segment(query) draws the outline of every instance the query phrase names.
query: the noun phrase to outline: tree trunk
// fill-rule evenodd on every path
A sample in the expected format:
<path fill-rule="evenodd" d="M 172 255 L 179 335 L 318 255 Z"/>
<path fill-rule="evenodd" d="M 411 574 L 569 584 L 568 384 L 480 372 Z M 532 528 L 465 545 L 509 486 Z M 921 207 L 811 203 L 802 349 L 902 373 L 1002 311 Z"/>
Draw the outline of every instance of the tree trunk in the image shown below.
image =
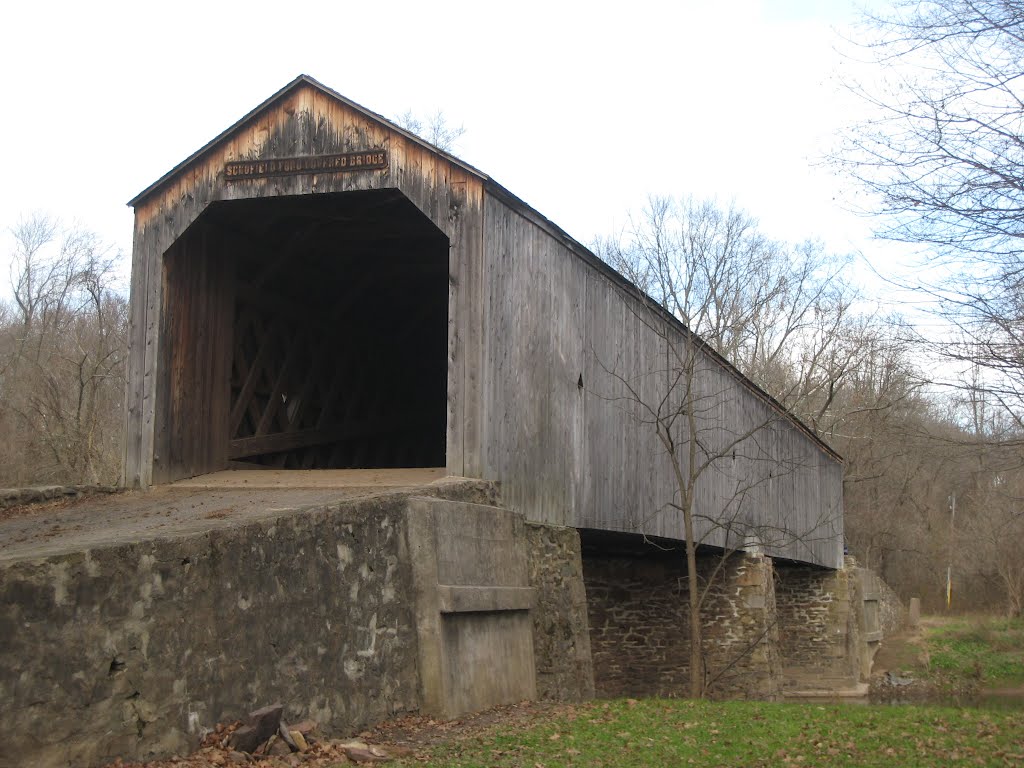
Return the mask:
<path fill-rule="evenodd" d="M 684 512 L 686 532 L 686 548 L 689 591 L 689 617 L 690 665 L 689 669 L 690 697 L 696 699 L 702 698 L 704 694 L 704 676 L 702 646 L 702 633 L 700 591 L 697 574 L 696 549 L 693 538 L 692 509 Z"/>

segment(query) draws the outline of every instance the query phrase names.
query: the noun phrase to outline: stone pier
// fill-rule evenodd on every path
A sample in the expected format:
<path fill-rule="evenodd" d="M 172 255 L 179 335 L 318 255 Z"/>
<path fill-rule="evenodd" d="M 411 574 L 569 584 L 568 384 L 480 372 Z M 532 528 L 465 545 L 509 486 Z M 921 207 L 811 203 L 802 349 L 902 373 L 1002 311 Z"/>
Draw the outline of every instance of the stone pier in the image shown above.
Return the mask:
<path fill-rule="evenodd" d="M 898 628 L 902 615 L 899 600 L 880 579 L 848 558 L 845 569 L 836 571 L 789 563 L 739 551 L 731 555 L 701 554 L 698 578 L 710 586 L 702 608 L 704 674 L 710 698 L 779 699 L 784 694 L 821 694 L 854 693 L 870 673 L 871 660 L 882 636 Z M 689 690 L 689 615 L 685 558 L 680 548 L 664 551 L 636 539 L 603 535 L 585 538 L 583 569 L 587 594 L 596 695 L 605 697 L 686 696 Z"/>
<path fill-rule="evenodd" d="M 689 616 L 685 558 L 680 550 L 665 553 L 650 549 L 642 554 L 591 550 L 583 555 L 584 579 L 586 584 L 596 693 L 600 696 L 686 696 L 689 689 Z M 709 697 L 775 699 L 781 695 L 781 661 L 779 655 L 771 558 L 737 553 L 725 558 L 711 554 L 700 559 L 700 577 L 712 584 L 702 608 L 705 673 Z"/>
<path fill-rule="evenodd" d="M 802 565 L 776 563 L 776 592 L 778 611 L 780 650 L 783 660 L 784 685 L 787 693 L 796 694 L 834 693 L 838 691 L 860 693 L 869 677 L 874 656 L 883 637 L 899 629 L 905 619 L 905 611 L 897 595 L 874 573 L 858 566 L 853 558 L 847 557 L 843 569 L 835 571 Z"/>

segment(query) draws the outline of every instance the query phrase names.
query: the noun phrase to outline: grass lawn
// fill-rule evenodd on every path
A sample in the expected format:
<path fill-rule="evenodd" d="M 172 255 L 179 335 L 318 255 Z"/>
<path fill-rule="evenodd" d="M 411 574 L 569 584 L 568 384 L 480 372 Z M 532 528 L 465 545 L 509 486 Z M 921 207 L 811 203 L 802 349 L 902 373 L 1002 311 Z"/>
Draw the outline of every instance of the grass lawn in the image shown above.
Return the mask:
<path fill-rule="evenodd" d="M 428 761 L 407 759 L 407 765 L 554 768 L 565 766 L 612 766 L 616 768 L 678 766 L 949 766 L 955 765 L 1024 766 L 1024 714 L 947 708 L 730 702 L 720 703 L 652 699 L 597 702 L 566 708 L 541 724 L 518 729 L 500 729 L 434 748 Z"/>
<path fill-rule="evenodd" d="M 972 617 L 945 620 L 940 624 L 925 627 L 924 639 L 931 669 L 954 678 L 975 679 L 986 687 L 1004 687 L 1024 684 L 1024 619 L 986 618 Z"/>

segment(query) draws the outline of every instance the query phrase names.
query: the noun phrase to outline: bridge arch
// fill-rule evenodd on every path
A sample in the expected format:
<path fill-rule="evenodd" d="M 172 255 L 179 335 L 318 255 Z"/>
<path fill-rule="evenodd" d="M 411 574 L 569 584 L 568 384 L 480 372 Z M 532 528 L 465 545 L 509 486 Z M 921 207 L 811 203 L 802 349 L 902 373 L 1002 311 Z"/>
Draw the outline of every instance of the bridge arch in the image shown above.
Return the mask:
<path fill-rule="evenodd" d="M 158 469 L 172 478 L 231 468 L 445 467 L 448 321 L 448 238 L 398 190 L 384 189 L 213 202 L 173 244 L 164 255 L 163 376 L 156 393 L 164 407 L 158 414 Z"/>

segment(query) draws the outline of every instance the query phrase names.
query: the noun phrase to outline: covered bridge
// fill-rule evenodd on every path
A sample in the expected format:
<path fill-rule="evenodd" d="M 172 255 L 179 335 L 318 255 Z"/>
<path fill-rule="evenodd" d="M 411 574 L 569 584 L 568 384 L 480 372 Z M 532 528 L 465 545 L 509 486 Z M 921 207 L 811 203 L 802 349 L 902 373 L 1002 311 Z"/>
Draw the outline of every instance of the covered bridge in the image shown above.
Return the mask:
<path fill-rule="evenodd" d="M 671 464 L 649 425 L 638 420 L 621 383 L 637 381 L 650 398 L 659 398 L 666 343 L 686 332 L 671 316 L 651 312 L 636 289 L 579 243 L 488 176 L 306 76 L 299 77 L 133 199 L 135 209 L 125 482 L 144 487 L 226 469 L 258 465 L 284 468 L 444 467 L 449 475 L 499 481 L 505 503 L 532 520 L 592 531 L 626 532 L 679 540 L 683 527 Z M 705 395 L 699 415 L 703 449 L 728 449 L 698 481 L 701 543 L 724 546 L 752 536 L 774 556 L 836 568 L 842 564 L 841 461 L 831 450 L 750 381 L 711 351 L 703 351 L 695 381 Z"/>
<path fill-rule="evenodd" d="M 126 415 L 125 485 L 156 490 L 62 507 L 63 529 L 21 538 L 18 519 L 0 521 L 0 628 L 0 687 L 0 713 L 12 736 L 0 742 L 0 764 L 89 765 L 189 751 L 214 726 L 274 701 L 286 703 L 288 721 L 313 719 L 338 736 L 408 711 L 446 716 L 531 698 L 578 700 L 597 696 L 685 695 L 690 661 L 680 488 L 674 471 L 702 461 L 695 492 L 704 632 L 698 662 L 713 695 L 777 698 L 784 688 L 854 683 L 864 673 L 869 643 L 878 641 L 878 587 L 843 566 L 841 460 L 783 408 L 579 243 L 488 176 L 302 75 L 136 197 Z M 667 454 L 638 403 L 667 405 L 675 415 L 679 465 Z M 419 477 L 385 489 L 338 485 L 339 476 Z M 255 479 L 285 476 L 281 489 Z M 674 361 L 680 348 L 697 356 Z"/>

